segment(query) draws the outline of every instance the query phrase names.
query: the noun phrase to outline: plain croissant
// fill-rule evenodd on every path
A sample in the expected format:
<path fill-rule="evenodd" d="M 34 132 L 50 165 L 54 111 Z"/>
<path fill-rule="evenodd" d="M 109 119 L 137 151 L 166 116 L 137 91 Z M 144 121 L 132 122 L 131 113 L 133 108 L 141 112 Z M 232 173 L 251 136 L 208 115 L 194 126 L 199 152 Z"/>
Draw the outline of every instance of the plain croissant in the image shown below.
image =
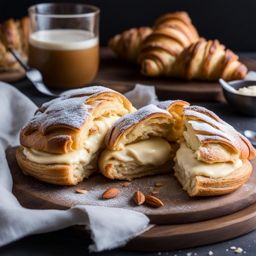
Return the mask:
<path fill-rule="evenodd" d="M 168 75 L 187 79 L 212 80 L 216 80 L 220 78 L 227 80 L 236 80 L 243 79 L 247 73 L 247 69 L 245 65 L 238 61 L 238 56 L 228 49 L 225 49 L 224 45 L 220 44 L 218 40 L 212 40 L 206 41 L 202 39 L 195 43 L 194 43 L 187 48 L 180 54 L 175 62 L 171 71 Z"/>
<path fill-rule="evenodd" d="M 0 70 L 9 71 L 18 69 L 19 65 L 13 57 L 7 50 L 9 47 L 17 50 L 21 54 L 24 59 L 27 59 L 28 47 L 29 29 L 30 31 L 29 18 L 25 17 L 20 20 L 16 20 L 10 19 L 4 22 L 0 26 Z"/>
<path fill-rule="evenodd" d="M 137 60 L 140 50 L 142 42 L 144 41 L 146 37 L 152 33 L 152 29 L 149 27 L 142 27 L 138 28 L 133 28 L 116 35 L 109 40 L 109 46 L 119 57 L 132 62 L 137 62 Z"/>
<path fill-rule="evenodd" d="M 190 18 L 186 12 L 176 12 L 174 13 L 170 13 L 162 16 L 157 20 L 152 34 L 147 37 L 142 44 L 140 53 L 139 58 L 139 62 L 141 66 L 141 70 L 144 75 L 151 76 L 169 75 L 172 69 L 173 65 L 176 60 L 177 56 L 187 47 L 194 42 L 198 41 L 199 37 L 197 31 L 191 22 Z"/>

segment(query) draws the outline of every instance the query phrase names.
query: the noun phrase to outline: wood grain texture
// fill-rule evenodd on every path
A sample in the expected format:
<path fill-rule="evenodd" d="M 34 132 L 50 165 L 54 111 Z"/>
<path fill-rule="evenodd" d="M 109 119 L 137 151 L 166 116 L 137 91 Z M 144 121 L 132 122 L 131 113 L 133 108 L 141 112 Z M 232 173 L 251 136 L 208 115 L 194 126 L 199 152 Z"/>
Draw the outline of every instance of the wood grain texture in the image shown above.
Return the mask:
<path fill-rule="evenodd" d="M 167 251 L 195 247 L 223 241 L 243 235 L 255 229 L 256 229 L 256 203 L 250 206 L 233 214 L 210 220 L 206 221 L 187 224 L 171 225 L 162 225 L 156 226 L 137 237 L 127 244 L 126 249 L 142 251 Z"/>
<path fill-rule="evenodd" d="M 256 172 L 244 186 L 233 193 L 219 197 L 203 198 L 190 198 L 182 189 L 170 170 L 170 174 L 160 175 L 133 180 L 127 188 L 122 186 L 124 182 L 118 181 L 111 181 L 99 174 L 95 175 L 75 186 L 70 187 L 66 186 L 59 186 L 43 183 L 23 174 L 17 164 L 15 157 L 15 148 L 11 148 L 7 152 L 8 161 L 12 172 L 14 183 L 13 191 L 23 206 L 30 208 L 38 208 L 43 209 L 47 208 L 62 209 L 66 209 L 76 204 L 89 205 L 94 205 L 125 208 L 139 211 L 147 215 L 153 224 L 175 224 L 196 222 L 230 214 L 247 207 L 256 202 Z M 164 202 L 164 206 L 156 209 L 145 206 L 136 206 L 133 201 L 132 197 L 135 191 L 141 191 L 147 195 L 153 190 L 159 190 L 158 197 Z M 119 196 L 110 200 L 101 200 L 102 194 L 106 189 L 114 186 L 122 191 Z M 74 193 L 77 188 L 81 189 L 85 189 L 89 192 L 85 194 Z M 155 183 L 163 183 L 162 187 L 155 187 Z M 252 165 L 256 166 L 255 161 Z"/>
<path fill-rule="evenodd" d="M 125 92 L 133 88 L 136 83 L 140 83 L 148 85 L 155 85 L 158 91 L 158 95 L 163 99 L 175 99 L 182 98 L 183 100 L 196 101 L 223 101 L 222 89 L 217 82 L 197 81 L 188 81 L 171 78 L 152 78 L 143 76 L 140 72 L 140 67 L 126 62 L 117 58 L 108 48 L 101 48 L 101 60 L 99 72 L 95 80 L 95 82 L 108 86 L 112 88 L 117 88 L 120 92 Z M 17 72 L 6 72 L 0 73 L 0 81 L 14 82 L 24 77 L 24 73 L 19 71 Z M 241 58 L 242 62 L 247 65 L 249 70 L 256 70 L 256 60 L 247 58 Z"/>

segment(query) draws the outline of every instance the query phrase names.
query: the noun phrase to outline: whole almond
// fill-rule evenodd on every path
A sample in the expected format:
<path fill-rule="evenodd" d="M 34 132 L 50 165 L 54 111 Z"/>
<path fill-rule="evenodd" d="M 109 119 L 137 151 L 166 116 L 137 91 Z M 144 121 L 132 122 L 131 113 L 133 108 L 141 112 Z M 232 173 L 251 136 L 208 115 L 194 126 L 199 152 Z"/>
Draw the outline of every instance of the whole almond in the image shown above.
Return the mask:
<path fill-rule="evenodd" d="M 147 195 L 145 198 L 145 201 L 149 206 L 157 208 L 160 207 L 164 206 L 164 204 L 160 199 L 155 196 L 151 195 Z"/>
<path fill-rule="evenodd" d="M 107 189 L 102 195 L 102 198 L 105 199 L 111 199 L 116 197 L 120 192 L 121 191 L 117 188 L 111 188 Z"/>
<path fill-rule="evenodd" d="M 133 198 L 134 201 L 136 205 L 142 205 L 145 201 L 145 196 L 142 192 L 138 191 L 134 193 Z"/>

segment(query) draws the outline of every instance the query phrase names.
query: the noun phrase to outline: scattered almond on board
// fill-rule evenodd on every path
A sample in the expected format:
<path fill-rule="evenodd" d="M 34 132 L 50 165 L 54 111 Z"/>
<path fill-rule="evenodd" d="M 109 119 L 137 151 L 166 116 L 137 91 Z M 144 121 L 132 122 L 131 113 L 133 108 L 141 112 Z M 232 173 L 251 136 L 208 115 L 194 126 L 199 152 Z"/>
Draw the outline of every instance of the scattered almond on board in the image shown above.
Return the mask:
<path fill-rule="evenodd" d="M 84 189 L 80 189 L 78 188 L 74 191 L 77 193 L 82 194 L 86 194 L 88 191 Z"/>
<path fill-rule="evenodd" d="M 145 195 L 140 191 L 136 191 L 133 196 L 133 201 L 134 201 L 136 205 L 142 205 L 145 201 Z"/>
<path fill-rule="evenodd" d="M 158 197 L 151 195 L 147 195 L 145 198 L 145 200 L 146 204 L 147 204 L 152 207 L 157 208 L 163 206 L 164 206 L 164 204 Z"/>
<path fill-rule="evenodd" d="M 146 203 L 147 205 L 151 207 L 158 208 L 164 206 L 164 203 L 157 197 L 153 195 L 152 194 L 152 193 L 145 196 L 143 192 L 139 191 L 136 191 L 133 195 L 132 200 L 133 198 L 134 203 L 139 206 L 144 204 Z M 113 187 L 106 189 L 102 194 L 102 199 L 106 200 L 115 198 L 119 195 L 121 191 L 118 188 Z M 84 194 L 88 193 L 88 191 L 84 189 L 77 188 L 76 190 L 75 188 L 75 192 L 80 194 Z M 127 186 L 129 186 L 129 184 L 131 183 L 127 182 Z M 121 185 L 124 186 L 125 182 Z"/>
<path fill-rule="evenodd" d="M 154 186 L 156 187 L 160 187 L 164 186 L 164 183 L 159 181 L 157 182 L 155 182 Z"/>
<path fill-rule="evenodd" d="M 103 199 L 111 199 L 117 197 L 120 192 L 121 191 L 117 188 L 113 188 L 115 187 L 107 189 L 104 193 L 103 191 L 102 198 Z"/>
<path fill-rule="evenodd" d="M 123 187 L 128 187 L 130 184 L 130 182 L 125 182 L 123 183 L 122 184 Z"/>

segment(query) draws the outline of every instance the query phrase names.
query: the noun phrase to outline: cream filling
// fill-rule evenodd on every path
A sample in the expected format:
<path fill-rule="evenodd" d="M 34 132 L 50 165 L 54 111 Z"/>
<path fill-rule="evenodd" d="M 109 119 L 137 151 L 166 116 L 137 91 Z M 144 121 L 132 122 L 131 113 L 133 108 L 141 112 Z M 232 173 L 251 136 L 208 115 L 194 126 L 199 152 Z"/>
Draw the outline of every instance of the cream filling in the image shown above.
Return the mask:
<path fill-rule="evenodd" d="M 29 148 L 25 147 L 23 151 L 23 152 L 27 159 L 28 159 L 33 162 L 41 164 L 77 164 L 81 162 L 82 163 L 88 163 L 90 158 L 90 155 L 87 150 L 83 149 L 70 152 L 63 154 L 55 154 L 47 153 Z"/>
<path fill-rule="evenodd" d="M 171 157 L 171 152 L 172 150 L 170 144 L 165 140 L 161 138 L 152 138 L 145 140 L 127 145 L 120 151 L 105 150 L 102 155 L 101 160 L 100 166 L 107 164 L 110 161 L 114 161 L 129 162 L 133 161 L 140 165 L 153 165 L 157 166 L 166 163 Z"/>
<path fill-rule="evenodd" d="M 89 136 L 88 137 L 84 142 L 84 146 L 89 152 L 93 154 L 94 153 L 101 147 L 103 146 L 105 136 L 108 131 L 112 126 L 120 117 L 115 115 L 112 116 L 107 118 L 106 117 L 102 117 L 95 121 L 94 122 L 94 127 L 98 127 L 98 131 L 94 134 Z"/>
<path fill-rule="evenodd" d="M 238 168 L 242 166 L 242 162 L 239 158 L 234 162 L 217 163 L 211 164 L 204 163 L 201 161 L 197 160 L 194 152 L 183 143 L 180 147 L 176 154 L 176 161 L 178 165 L 186 174 L 186 176 L 192 177 L 195 176 L 203 176 L 211 178 L 219 178 L 227 176 L 237 169 Z"/>
<path fill-rule="evenodd" d="M 89 135 L 85 141 L 83 147 L 81 149 L 63 154 L 56 154 L 48 153 L 29 148 L 24 147 L 23 152 L 27 159 L 33 162 L 41 164 L 76 164 L 81 163 L 85 165 L 89 164 L 93 155 L 103 146 L 103 141 L 107 132 L 111 127 L 116 120 L 121 117 L 115 115 L 110 117 L 102 117 L 94 121 L 94 127 L 97 128 L 95 134 Z"/>

